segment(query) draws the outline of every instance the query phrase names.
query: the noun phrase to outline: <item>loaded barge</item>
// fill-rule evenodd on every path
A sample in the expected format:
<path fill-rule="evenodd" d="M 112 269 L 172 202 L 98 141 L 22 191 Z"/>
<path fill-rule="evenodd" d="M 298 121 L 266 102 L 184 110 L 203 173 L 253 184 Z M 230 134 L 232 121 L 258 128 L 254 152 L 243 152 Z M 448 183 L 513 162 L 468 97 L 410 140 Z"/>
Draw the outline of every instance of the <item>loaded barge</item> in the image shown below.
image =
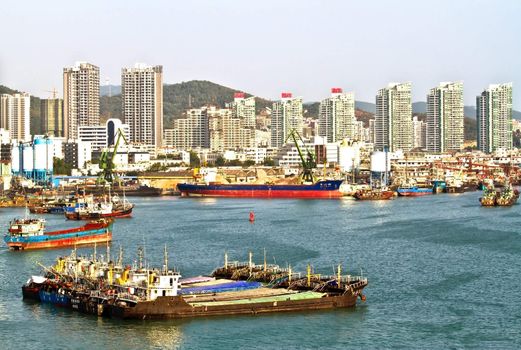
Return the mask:
<path fill-rule="evenodd" d="M 165 263 L 161 269 L 147 269 L 142 265 L 131 267 L 108 261 L 80 258 L 74 255 L 70 257 L 60 259 L 55 267 L 47 269 L 48 273 L 43 280 L 33 277 L 22 288 L 26 297 L 88 313 L 109 317 L 128 319 L 157 319 L 268 313 L 275 312 L 314 310 L 354 307 L 358 298 L 365 300 L 362 292 L 368 283 L 367 278 L 340 274 L 340 267 L 336 276 L 328 276 L 311 273 L 311 267 L 305 276 L 277 266 L 267 266 L 247 264 L 232 265 L 226 264 L 215 271 L 214 276 L 201 276 L 182 280 L 179 272 L 168 269 L 167 253 L 165 248 Z M 248 280 L 236 280 L 218 277 L 223 273 L 231 277 L 236 271 L 246 268 L 252 271 Z M 259 270 L 264 270 L 263 279 L 257 280 Z M 269 275 L 273 276 L 267 284 L 264 278 Z"/>

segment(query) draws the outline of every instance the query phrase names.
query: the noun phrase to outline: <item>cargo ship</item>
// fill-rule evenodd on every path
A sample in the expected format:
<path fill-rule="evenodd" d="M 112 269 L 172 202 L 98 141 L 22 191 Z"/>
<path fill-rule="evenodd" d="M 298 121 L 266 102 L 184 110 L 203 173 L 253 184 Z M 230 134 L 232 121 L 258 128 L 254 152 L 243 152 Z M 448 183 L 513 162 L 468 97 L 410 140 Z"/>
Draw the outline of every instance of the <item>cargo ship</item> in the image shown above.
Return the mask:
<path fill-rule="evenodd" d="M 111 241 L 112 237 L 112 221 L 103 219 L 101 220 L 90 222 L 80 227 L 61 230 L 56 231 L 46 232 L 45 227 L 45 220 L 40 218 L 24 218 L 20 219 L 15 219 L 9 224 L 8 234 L 4 235 L 4 240 L 9 248 L 13 250 L 22 250 L 52 248 L 57 248 L 77 245 L 98 243 Z"/>
<path fill-rule="evenodd" d="M 344 195 L 340 190 L 340 186 L 344 180 L 323 180 L 310 184 L 222 184 L 218 183 L 200 184 L 195 184 L 185 183 L 177 185 L 178 189 L 182 196 L 222 197 L 238 197 L 261 198 L 286 198 L 317 199 L 340 198 Z"/>
<path fill-rule="evenodd" d="M 167 256 L 165 252 L 165 262 L 161 269 L 145 268 L 140 260 L 139 266 L 123 266 L 119 261 L 115 263 L 109 260 L 87 259 L 75 256 L 60 258 L 55 267 L 45 268 L 49 273 L 35 284 L 33 276 L 21 289 L 25 290 L 24 297 L 94 315 L 126 319 L 157 319 L 220 316 L 247 314 L 252 315 L 263 313 L 314 310 L 354 307 L 358 298 L 365 300 L 362 291 L 368 284 L 368 279 L 360 276 L 342 275 L 339 267 L 337 275 L 329 276 L 312 273 L 309 267 L 306 275 L 278 268 L 278 277 L 269 284 L 251 280 L 237 280 L 201 276 L 182 280 L 179 272 L 168 268 Z M 229 272 L 233 274 L 233 266 L 225 265 L 223 274 L 230 268 Z M 249 265 L 250 269 L 261 269 L 261 267 Z"/>

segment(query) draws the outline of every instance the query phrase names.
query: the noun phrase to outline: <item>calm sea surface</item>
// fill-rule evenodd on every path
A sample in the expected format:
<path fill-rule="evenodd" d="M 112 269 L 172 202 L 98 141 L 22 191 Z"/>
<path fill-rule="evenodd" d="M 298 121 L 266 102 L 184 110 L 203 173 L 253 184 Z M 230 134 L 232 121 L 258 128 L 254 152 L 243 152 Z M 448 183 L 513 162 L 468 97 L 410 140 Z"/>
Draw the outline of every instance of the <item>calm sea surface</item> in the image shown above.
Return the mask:
<path fill-rule="evenodd" d="M 456 195 L 440 195 L 380 202 L 357 202 L 353 200 L 275 200 L 156 198 L 135 199 L 134 218 L 118 220 L 114 225 L 112 252 L 123 246 L 125 260 L 136 260 L 138 246 L 145 246 L 147 260 L 153 265 L 161 265 L 164 244 L 168 245 L 170 260 L 185 276 L 209 273 L 223 262 L 224 251 L 228 251 L 230 260 L 247 260 L 249 250 L 253 250 L 255 262 L 262 263 L 264 248 L 270 262 L 304 271 L 308 261 L 319 272 L 332 274 L 335 265 L 340 263 L 352 274 L 362 274 L 370 279 L 365 291 L 367 301 L 350 310 L 196 319 L 177 321 L 122 321 L 97 318 L 22 300 L 20 287 L 30 275 L 41 273 L 35 262 L 50 265 L 58 255 L 70 254 L 70 249 L 29 252 L 11 252 L 4 248 L 0 249 L 0 349 L 109 349 L 180 348 L 184 349 L 349 348 L 521 348 L 521 204 L 510 208 L 483 208 L 478 205 L 479 192 Z M 0 209 L 0 229 L 5 233 L 8 221 L 14 216 L 23 214 L 23 209 Z M 48 228 L 69 227 L 75 225 L 58 216 L 47 215 Z M 256 212 L 255 224 L 247 222 L 250 209 Z M 98 253 L 104 253 L 104 248 L 98 246 Z M 91 252 L 92 247 L 80 251 Z"/>

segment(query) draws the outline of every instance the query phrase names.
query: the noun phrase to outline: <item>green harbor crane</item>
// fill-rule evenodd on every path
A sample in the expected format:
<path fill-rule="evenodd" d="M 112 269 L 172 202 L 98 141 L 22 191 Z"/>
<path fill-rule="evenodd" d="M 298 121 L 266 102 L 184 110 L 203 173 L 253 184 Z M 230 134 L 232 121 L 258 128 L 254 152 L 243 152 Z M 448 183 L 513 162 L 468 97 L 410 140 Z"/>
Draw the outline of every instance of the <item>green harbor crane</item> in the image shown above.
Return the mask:
<path fill-rule="evenodd" d="M 306 149 L 306 156 L 304 157 L 303 153 L 298 143 L 300 140 L 304 145 L 304 141 L 303 139 L 296 129 L 291 129 L 285 141 L 287 143 L 289 139 L 292 139 L 297 149 L 301 162 L 303 170 L 302 176 L 303 182 L 315 183 L 315 180 L 313 174 L 313 170 L 316 166 L 315 158 L 312 152 Z"/>
<path fill-rule="evenodd" d="M 121 139 L 125 142 L 125 145 L 129 145 L 121 129 L 118 128 L 116 135 L 116 142 L 114 148 L 112 152 L 110 152 L 109 148 L 104 149 L 101 154 L 99 162 L 99 166 L 101 170 L 98 176 L 98 183 L 107 183 L 112 184 L 116 180 L 117 176 L 114 171 L 115 167 L 114 161 Z"/>

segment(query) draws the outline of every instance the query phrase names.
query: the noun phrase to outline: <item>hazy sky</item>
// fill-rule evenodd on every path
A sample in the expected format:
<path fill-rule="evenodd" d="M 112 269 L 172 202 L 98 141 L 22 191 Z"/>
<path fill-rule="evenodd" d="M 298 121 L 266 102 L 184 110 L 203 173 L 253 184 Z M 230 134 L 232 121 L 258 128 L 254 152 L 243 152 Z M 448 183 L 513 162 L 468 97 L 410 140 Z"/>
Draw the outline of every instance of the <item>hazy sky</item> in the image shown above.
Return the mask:
<path fill-rule="evenodd" d="M 424 100 L 428 89 L 443 81 L 464 80 L 465 104 L 475 104 L 475 98 L 488 84 L 512 81 L 514 85 L 514 107 L 521 110 L 521 1 L 442 0 L 430 1 L 369 0 L 341 1 L 225 0 L 156 1 L 104 0 L 74 1 L 7 1 L 0 10 L 0 29 L 3 34 L 0 55 L 0 83 L 44 98 L 53 87 L 62 90 L 62 69 L 79 61 L 87 61 L 100 66 L 102 85 L 108 78 L 112 84 L 120 85 L 120 68 L 139 62 L 164 65 L 164 82 L 173 83 L 197 79 L 208 80 L 272 99 L 278 98 L 281 91 L 291 91 L 309 101 L 317 101 L 329 95 L 330 88 L 336 86 L 355 92 L 357 100 L 373 102 L 376 91 L 391 81 L 412 81 L 414 101 Z"/>

